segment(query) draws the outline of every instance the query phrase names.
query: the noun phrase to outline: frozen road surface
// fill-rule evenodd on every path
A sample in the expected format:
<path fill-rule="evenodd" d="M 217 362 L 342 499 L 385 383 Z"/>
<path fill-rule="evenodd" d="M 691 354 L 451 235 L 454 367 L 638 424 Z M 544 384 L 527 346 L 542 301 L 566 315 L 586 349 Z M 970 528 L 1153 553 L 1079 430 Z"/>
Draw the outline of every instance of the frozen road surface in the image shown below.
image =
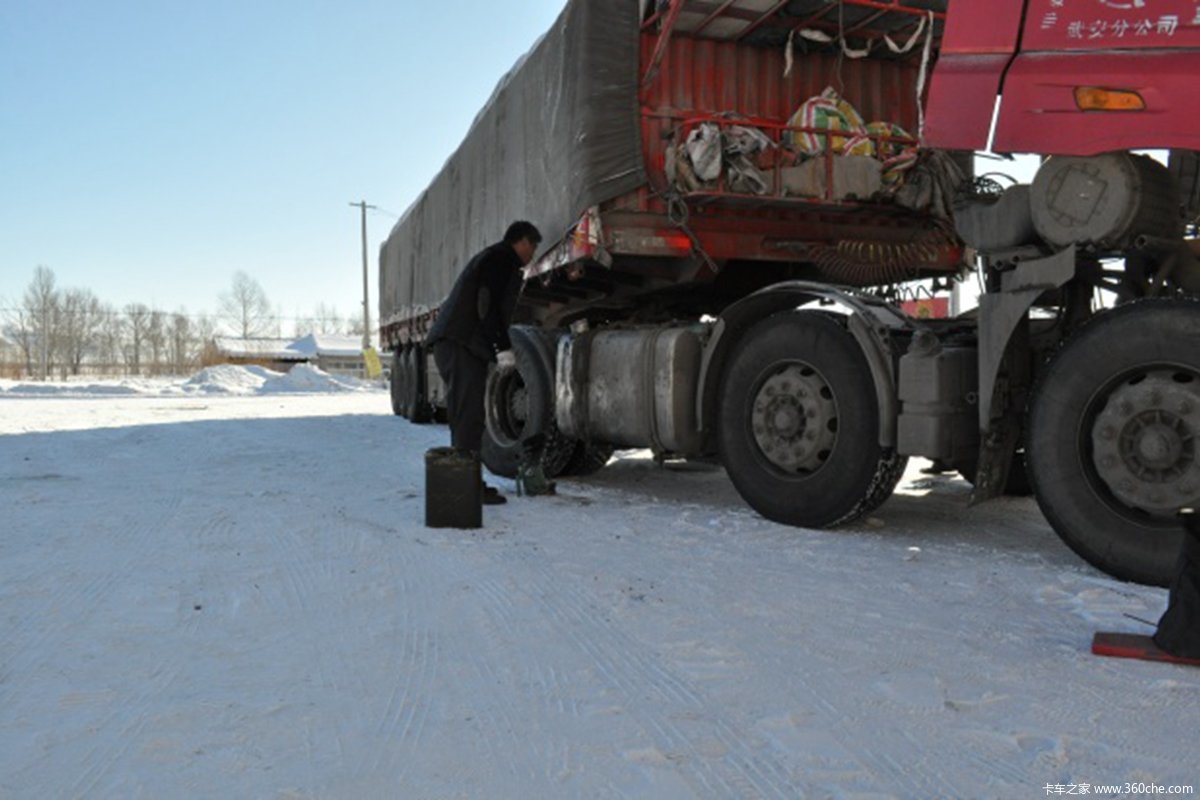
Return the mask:
<path fill-rule="evenodd" d="M 1058 542 L 1030 500 L 1007 499 L 968 509 L 966 483 L 910 468 L 897 494 L 869 520 L 834 531 L 796 530 L 766 522 L 742 505 L 722 471 L 708 466 L 656 465 L 643 454 L 624 454 L 592 479 L 560 482 L 560 495 L 487 508 L 482 531 L 427 530 L 423 525 L 423 450 L 446 442 L 445 428 L 413 426 L 391 415 L 385 391 L 310 374 L 292 383 L 228 370 L 182 380 L 36 386 L 0 381 L 0 798 L 596 798 L 1042 798 L 1098 786 L 1191 787 L 1200 782 L 1200 669 L 1093 657 L 1088 646 L 1095 629 L 1148 632 L 1166 605 L 1166 592 L 1115 582 L 1087 567 Z"/>

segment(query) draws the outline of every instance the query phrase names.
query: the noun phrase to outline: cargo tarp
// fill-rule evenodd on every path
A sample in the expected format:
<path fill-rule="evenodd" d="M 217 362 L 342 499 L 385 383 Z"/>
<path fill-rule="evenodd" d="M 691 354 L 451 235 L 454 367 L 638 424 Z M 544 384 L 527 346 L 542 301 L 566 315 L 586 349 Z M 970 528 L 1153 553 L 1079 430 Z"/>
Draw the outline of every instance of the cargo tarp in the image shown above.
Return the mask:
<path fill-rule="evenodd" d="M 383 323 L 413 316 L 438 305 L 448 294 L 457 274 L 475 252 L 502 238 L 506 226 L 514 220 L 528 219 L 539 227 L 545 238 L 543 249 L 562 238 L 587 208 L 637 188 L 645 182 L 638 101 L 639 4 L 625 0 L 571 0 L 554 25 L 501 81 L 455 153 L 393 229 L 380 251 L 380 318 Z"/>

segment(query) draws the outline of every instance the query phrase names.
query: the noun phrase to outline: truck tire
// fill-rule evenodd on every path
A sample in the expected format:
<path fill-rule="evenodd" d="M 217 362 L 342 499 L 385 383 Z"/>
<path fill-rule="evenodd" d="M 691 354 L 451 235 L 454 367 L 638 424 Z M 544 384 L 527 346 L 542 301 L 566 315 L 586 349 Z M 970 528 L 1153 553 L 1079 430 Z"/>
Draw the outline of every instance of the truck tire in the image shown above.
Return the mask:
<path fill-rule="evenodd" d="M 405 347 L 397 346 L 393 352 L 390 380 L 390 394 L 393 414 L 407 419 L 408 413 L 405 403 L 405 399 L 407 395 L 405 373 L 406 368 Z"/>
<path fill-rule="evenodd" d="M 825 527 L 848 521 L 876 508 L 890 496 L 908 460 L 879 444 L 879 417 L 872 376 L 860 346 L 838 320 L 820 313 L 788 311 L 770 316 L 749 331 L 736 347 L 722 382 L 718 437 L 722 461 L 739 494 L 763 517 L 786 524 L 807 527 Z"/>
<path fill-rule="evenodd" d="M 1200 309 L 1200 302 L 1180 298 L 1137 301 L 1100 314 L 1065 343 L 1045 370 L 1033 393 L 1027 432 L 1026 459 L 1037 502 L 1053 528 L 1068 546 L 1098 569 L 1123 580 L 1161 586 L 1170 584 L 1183 535 L 1177 516 L 1179 508 L 1200 506 Z"/>
<path fill-rule="evenodd" d="M 561 435 L 554 420 L 554 385 L 540 358 L 524 345 L 525 339 L 513 339 L 516 367 L 493 369 L 488 378 L 485 400 L 487 422 L 482 443 L 481 460 L 493 474 L 514 479 L 523 453 L 524 443 L 531 437 L 541 433 L 545 438 L 542 456 L 542 467 L 546 477 L 553 478 L 560 474 L 575 451 L 576 441 Z"/>
<path fill-rule="evenodd" d="M 408 418 L 415 424 L 428 424 L 432 419 L 432 410 L 428 401 L 425 376 L 426 356 L 423 348 L 418 344 L 413 344 L 408 350 L 406 355 L 407 393 L 406 407 L 408 411 Z"/>
<path fill-rule="evenodd" d="M 584 477 L 596 473 L 606 465 L 613 455 L 614 449 L 613 445 L 602 443 L 577 441 L 572 454 L 560 474 L 564 476 Z"/>

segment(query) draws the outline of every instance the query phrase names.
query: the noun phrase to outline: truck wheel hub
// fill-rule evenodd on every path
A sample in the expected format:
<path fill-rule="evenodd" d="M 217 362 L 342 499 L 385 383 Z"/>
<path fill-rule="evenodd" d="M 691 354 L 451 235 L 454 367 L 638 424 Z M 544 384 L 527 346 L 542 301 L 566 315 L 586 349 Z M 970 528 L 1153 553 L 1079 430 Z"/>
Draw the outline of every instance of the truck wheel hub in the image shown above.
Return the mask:
<path fill-rule="evenodd" d="M 819 373 L 806 365 L 790 364 L 775 372 L 764 380 L 755 396 L 751 423 L 755 440 L 762 455 L 773 465 L 790 473 L 812 472 L 820 468 L 828 458 L 836 440 L 837 410 L 831 389 Z"/>
<path fill-rule="evenodd" d="M 527 416 L 528 402 L 527 391 L 523 385 L 514 389 L 511 394 L 509 400 L 509 413 L 512 420 L 518 423 L 524 423 Z"/>
<path fill-rule="evenodd" d="M 516 370 L 512 370 L 507 373 L 498 373 L 496 383 L 489 386 L 485 404 L 489 429 L 500 444 L 508 446 L 520 439 L 529 415 L 529 397 L 527 388 Z"/>
<path fill-rule="evenodd" d="M 1126 382 L 1112 392 L 1094 425 L 1092 433 L 1093 463 L 1100 477 L 1116 497 L 1124 503 L 1159 517 L 1173 516 L 1180 508 L 1200 504 L 1200 462 L 1197 458 L 1197 434 L 1200 424 L 1200 380 L 1191 374 L 1165 369 L 1152 372 L 1133 382 Z"/>

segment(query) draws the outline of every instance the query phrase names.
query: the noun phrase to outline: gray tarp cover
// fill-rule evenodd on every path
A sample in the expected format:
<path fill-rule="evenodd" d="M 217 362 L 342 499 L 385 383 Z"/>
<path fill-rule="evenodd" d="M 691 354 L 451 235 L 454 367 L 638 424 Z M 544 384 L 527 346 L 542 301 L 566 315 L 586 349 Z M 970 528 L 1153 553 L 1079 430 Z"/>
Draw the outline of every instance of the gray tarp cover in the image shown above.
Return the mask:
<path fill-rule="evenodd" d="M 519 218 L 535 222 L 545 237 L 544 247 L 561 238 L 588 207 L 628 192 L 644 183 L 638 101 L 639 3 L 619 0 L 571 0 L 554 25 L 503 79 L 455 153 L 393 229 L 380 251 L 380 319 L 385 323 L 436 306 L 446 297 L 459 271 L 476 251 L 502 238 L 506 225 Z"/>

